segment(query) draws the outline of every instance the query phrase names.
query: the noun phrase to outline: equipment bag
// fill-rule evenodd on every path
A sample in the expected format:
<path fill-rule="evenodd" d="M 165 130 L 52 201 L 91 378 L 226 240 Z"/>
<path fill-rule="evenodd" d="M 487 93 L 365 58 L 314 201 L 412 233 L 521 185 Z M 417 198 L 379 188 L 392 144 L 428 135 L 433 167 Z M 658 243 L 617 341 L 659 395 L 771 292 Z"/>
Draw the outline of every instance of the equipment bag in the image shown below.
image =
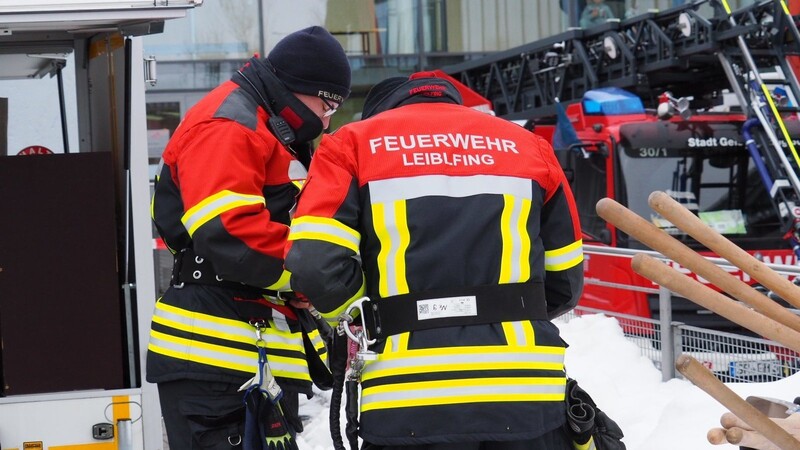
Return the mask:
<path fill-rule="evenodd" d="M 625 450 L 626 446 L 621 440 L 624 436 L 618 424 L 611 419 L 602 411 L 598 407 L 586 391 L 579 387 L 576 380 L 568 378 L 566 389 L 567 415 L 567 430 L 572 439 L 575 450 Z"/>

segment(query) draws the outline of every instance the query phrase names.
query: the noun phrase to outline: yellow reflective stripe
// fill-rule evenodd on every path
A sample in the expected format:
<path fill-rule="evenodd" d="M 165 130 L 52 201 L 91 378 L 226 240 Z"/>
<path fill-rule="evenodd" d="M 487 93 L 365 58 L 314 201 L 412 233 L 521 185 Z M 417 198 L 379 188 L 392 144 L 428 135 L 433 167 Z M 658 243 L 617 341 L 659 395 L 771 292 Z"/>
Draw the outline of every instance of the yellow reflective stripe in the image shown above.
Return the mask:
<path fill-rule="evenodd" d="M 157 302 L 152 320 L 156 323 L 182 331 L 229 341 L 255 345 L 255 334 L 254 327 L 248 323 L 237 320 L 227 319 L 191 311 Z M 283 330 L 277 326 L 273 318 L 268 321 L 269 326 L 262 337 L 266 342 L 268 348 L 304 352 L 300 333 L 295 333 Z"/>
<path fill-rule="evenodd" d="M 203 200 L 188 210 L 183 216 L 181 220 L 190 236 L 201 226 L 216 217 L 225 212 L 241 206 L 258 204 L 265 205 L 265 201 L 263 196 L 237 193 L 227 190 L 223 190 Z"/>
<path fill-rule="evenodd" d="M 529 281 L 531 274 L 530 258 L 531 250 L 531 240 L 527 228 L 527 223 L 529 219 L 532 203 L 530 199 L 523 198 L 520 205 L 521 209 L 518 224 L 518 233 L 520 241 L 519 255 L 519 277 L 516 281 L 520 282 Z"/>
<path fill-rule="evenodd" d="M 501 362 L 493 361 L 467 361 L 460 364 L 453 363 L 421 364 L 417 366 L 400 366 L 394 365 L 390 367 L 385 364 L 373 362 L 368 362 L 369 371 L 364 373 L 361 378 L 365 381 L 383 377 L 422 374 L 437 372 L 443 373 L 447 372 L 468 371 L 513 370 L 545 370 L 560 371 L 564 369 L 564 362 L 532 361 L 505 361 Z"/>
<path fill-rule="evenodd" d="M 582 444 L 578 444 L 578 443 L 573 441 L 573 446 L 575 450 L 596 450 L 596 447 L 592 436 L 591 435 L 589 439 L 586 443 Z"/>
<path fill-rule="evenodd" d="M 395 214 L 397 230 L 399 237 L 399 245 L 395 257 L 395 267 L 397 291 L 394 295 L 409 293 L 409 289 L 406 274 L 406 267 L 405 263 L 406 253 L 410 243 L 410 233 L 408 228 L 406 202 L 404 201 L 395 202 Z"/>
<path fill-rule="evenodd" d="M 363 380 L 367 380 L 390 376 L 428 373 L 476 370 L 477 371 L 513 369 L 520 370 L 554 370 L 563 371 L 565 348 L 541 346 L 524 348 L 513 346 L 473 346 L 471 347 L 459 347 L 456 352 L 453 348 L 419 349 L 389 353 L 385 350 L 375 361 L 368 361 L 362 376 Z"/>
<path fill-rule="evenodd" d="M 379 278 L 379 293 L 381 297 L 386 297 L 408 293 L 409 291 L 406 277 L 405 254 L 410 242 L 407 220 L 406 203 L 402 200 L 388 204 L 378 203 L 372 204 L 373 226 L 380 243 L 380 249 L 377 259 Z"/>
<path fill-rule="evenodd" d="M 254 327 L 242 321 L 227 319 L 190 311 L 157 301 L 152 321 L 156 323 L 179 330 L 236 342 L 247 343 L 255 343 Z"/>
<path fill-rule="evenodd" d="M 148 350 L 165 356 L 226 369 L 255 373 L 257 368 L 258 356 L 255 345 L 252 350 L 243 350 L 170 335 L 155 330 L 151 330 Z M 268 362 L 275 376 L 306 380 L 311 381 L 304 355 L 298 353 L 297 357 L 274 355 L 268 355 Z"/>
<path fill-rule="evenodd" d="M 780 2 L 785 14 L 791 17 L 791 13 L 787 4 L 784 0 L 781 0 Z"/>
<path fill-rule="evenodd" d="M 500 221 L 502 247 L 499 282 L 504 284 L 509 283 L 512 277 L 513 257 L 513 239 L 512 232 L 513 228 L 511 224 L 512 210 L 509 206 L 511 195 L 504 195 L 504 205 Z"/>
<path fill-rule="evenodd" d="M 525 344 L 520 342 L 519 337 L 514 325 L 516 323 L 508 322 L 503 322 L 502 326 L 508 345 L 521 346 Z"/>
<path fill-rule="evenodd" d="M 467 403 L 496 402 L 564 401 L 566 377 L 542 377 L 538 378 L 522 377 L 484 377 L 486 378 L 456 379 L 402 383 L 369 387 L 362 389 L 362 412 L 381 409 Z"/>
<path fill-rule="evenodd" d="M 397 360 L 407 358 L 416 358 L 422 356 L 445 357 L 462 357 L 474 359 L 488 354 L 511 355 L 537 353 L 544 355 L 564 355 L 565 351 L 565 347 L 545 346 L 538 346 L 533 348 L 497 345 L 475 345 L 477 346 L 458 347 L 458 351 L 455 355 L 452 347 L 445 347 L 413 349 L 400 353 L 385 353 L 381 354 L 379 359 L 386 360 Z"/>
<path fill-rule="evenodd" d="M 723 6 L 726 12 L 726 13 L 730 15 L 732 12 L 727 0 L 721 0 Z"/>
<path fill-rule="evenodd" d="M 307 334 L 308 338 L 310 339 L 313 346 L 321 360 L 327 364 L 328 355 L 326 346 L 318 330 L 313 330 Z"/>
<path fill-rule="evenodd" d="M 795 147 L 791 136 L 786 128 L 785 124 L 780 115 L 774 102 L 767 86 L 762 82 L 761 86 L 765 97 L 769 105 L 774 117 L 777 122 L 785 140 L 790 149 L 796 163 L 800 166 L 800 158 Z"/>
<path fill-rule="evenodd" d="M 365 285 L 363 276 L 362 272 L 362 283 L 360 287 L 356 293 L 350 298 L 337 308 L 332 311 L 328 312 L 324 312 L 320 311 L 321 315 L 325 318 L 327 322 L 333 326 L 338 325 L 340 316 L 345 313 L 347 308 L 355 301 L 364 296 L 365 292 Z"/>
<path fill-rule="evenodd" d="M 525 338 L 525 346 L 536 346 L 536 342 L 535 333 L 532 325 L 530 321 L 522 321 L 521 324 Z"/>
<path fill-rule="evenodd" d="M 504 206 L 500 222 L 502 245 L 501 263 L 499 283 L 523 282 L 530 280 L 530 262 L 531 242 L 527 227 L 531 206 L 531 200 L 524 198 L 519 198 L 509 194 L 504 194 Z"/>
<path fill-rule="evenodd" d="M 526 347 L 535 345 L 534 332 L 530 321 L 517 321 L 513 322 L 503 322 L 502 325 L 507 339 L 508 345 L 520 347 Z"/>
<path fill-rule="evenodd" d="M 178 337 L 151 330 L 148 350 L 178 359 L 190 361 L 213 366 L 248 372 L 254 372 L 257 366 L 258 355 L 256 351 L 247 351 Z"/>
<path fill-rule="evenodd" d="M 268 289 L 278 291 L 284 291 L 291 290 L 290 281 L 291 276 L 291 272 L 283 270 L 282 274 L 276 282 L 266 287 Z"/>
<path fill-rule="evenodd" d="M 377 257 L 377 261 L 379 280 L 379 293 L 381 297 L 388 297 L 389 288 L 388 263 L 391 246 L 391 240 L 385 222 L 384 207 L 384 203 L 372 204 L 373 224 L 374 230 L 380 243 L 380 249 Z"/>
<path fill-rule="evenodd" d="M 404 352 L 408 350 L 408 345 L 410 336 L 410 332 L 406 332 L 399 334 L 397 337 L 397 351 L 400 352 Z"/>
<path fill-rule="evenodd" d="M 562 248 L 545 251 L 545 271 L 560 271 L 568 269 L 580 264 L 583 260 L 582 240 L 579 240 Z"/>
<path fill-rule="evenodd" d="M 359 249 L 361 238 L 360 233 L 337 220 L 330 218 L 310 216 L 303 216 L 293 220 L 291 224 L 291 229 L 288 239 L 293 240 L 307 239 L 314 240 L 318 240 L 338 245 L 349 249 L 355 253 L 359 253 Z"/>
<path fill-rule="evenodd" d="M 255 373 L 258 361 L 258 355 L 254 347 L 253 351 L 237 349 L 169 335 L 151 330 L 150 339 L 147 350 L 174 358 L 211 366 L 251 373 Z M 274 355 L 268 355 L 268 365 L 275 376 L 311 381 L 304 356 L 292 357 Z"/>

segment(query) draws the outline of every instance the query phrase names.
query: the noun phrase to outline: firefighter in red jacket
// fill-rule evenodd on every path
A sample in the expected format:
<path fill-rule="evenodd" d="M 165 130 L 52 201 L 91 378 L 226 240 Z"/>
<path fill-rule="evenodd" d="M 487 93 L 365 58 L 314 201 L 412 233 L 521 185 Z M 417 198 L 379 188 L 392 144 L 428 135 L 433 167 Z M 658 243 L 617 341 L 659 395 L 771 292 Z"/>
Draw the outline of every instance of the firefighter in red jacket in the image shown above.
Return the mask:
<path fill-rule="evenodd" d="M 318 148 L 292 222 L 286 259 L 293 287 L 304 294 L 327 319 L 334 320 L 365 296 L 363 319 L 377 359 L 366 361 L 361 376 L 360 433 L 365 449 L 569 449 L 573 446 L 563 427 L 566 419 L 564 354 L 566 346 L 551 319 L 576 306 L 583 282 L 581 234 L 572 193 L 550 145 L 520 126 L 461 105 L 460 96 L 452 84 L 427 72 L 380 82 L 367 96 L 362 119 L 325 136 Z"/>
<path fill-rule="evenodd" d="M 171 285 L 155 307 L 147 358 L 147 380 L 157 384 L 170 447 L 177 449 L 241 448 L 245 422 L 242 386 L 281 387 L 269 398 L 277 403 L 283 393 L 282 408 L 294 433 L 303 427 L 296 415 L 297 392 L 312 396 L 312 380 L 322 385 L 329 383 L 324 342 L 305 310 L 292 309 L 286 299 L 291 297 L 290 274 L 284 268 L 283 252 L 289 231 L 290 211 L 306 175 L 311 156 L 311 143 L 329 124 L 330 116 L 350 93 L 350 67 L 343 48 L 327 30 L 312 26 L 285 36 L 265 58 L 254 57 L 239 71 L 201 100 L 188 112 L 165 149 L 155 187 L 152 208 L 154 225 L 176 258 Z M 278 432 L 273 447 L 291 447 Z M 264 356 L 267 364 L 260 364 L 259 356 Z"/>

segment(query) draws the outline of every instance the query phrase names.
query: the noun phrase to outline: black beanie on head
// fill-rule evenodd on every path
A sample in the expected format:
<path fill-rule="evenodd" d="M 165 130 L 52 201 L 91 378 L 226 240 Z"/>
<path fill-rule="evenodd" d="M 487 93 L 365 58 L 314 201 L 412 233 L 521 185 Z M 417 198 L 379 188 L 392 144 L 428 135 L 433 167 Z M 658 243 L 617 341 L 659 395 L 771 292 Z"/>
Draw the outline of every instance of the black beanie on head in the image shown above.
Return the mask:
<path fill-rule="evenodd" d="M 419 72 L 406 77 L 393 77 L 385 79 L 373 86 L 366 95 L 362 112 L 361 119 L 367 119 L 382 112 L 396 107 L 414 103 L 442 103 L 463 104 L 462 98 L 456 87 L 449 81 L 433 72 Z"/>
<path fill-rule="evenodd" d="M 391 94 L 399 87 L 408 81 L 408 77 L 390 77 L 379 82 L 370 89 L 365 98 L 362 115 L 362 119 L 368 118 L 382 111 L 377 110 L 378 106 Z"/>
<path fill-rule="evenodd" d="M 313 26 L 292 33 L 280 40 L 268 55 L 267 58 L 274 68 L 277 76 L 291 92 L 316 96 L 341 104 L 350 94 L 351 71 L 347 57 L 341 45 L 328 31 L 321 27 Z"/>

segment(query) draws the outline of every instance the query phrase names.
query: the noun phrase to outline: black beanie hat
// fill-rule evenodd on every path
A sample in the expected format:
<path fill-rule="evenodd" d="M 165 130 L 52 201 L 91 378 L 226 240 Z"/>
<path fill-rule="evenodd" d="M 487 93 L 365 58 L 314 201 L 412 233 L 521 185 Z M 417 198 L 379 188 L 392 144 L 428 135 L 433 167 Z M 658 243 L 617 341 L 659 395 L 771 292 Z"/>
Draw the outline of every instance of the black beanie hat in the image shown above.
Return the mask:
<path fill-rule="evenodd" d="M 382 111 L 375 110 L 381 102 L 382 102 L 399 87 L 408 81 L 409 77 L 390 77 L 379 82 L 370 89 L 365 98 L 362 115 L 362 119 L 368 118 Z"/>
<path fill-rule="evenodd" d="M 291 92 L 322 97 L 331 101 L 341 104 L 350 94 L 351 71 L 347 57 L 341 45 L 325 28 L 313 26 L 292 33 L 280 40 L 268 55 L 267 58 L 275 69 L 277 76 Z"/>
<path fill-rule="evenodd" d="M 434 72 L 418 72 L 406 77 L 391 77 L 383 80 L 372 87 L 365 97 L 361 120 L 367 119 L 381 112 L 400 106 L 413 103 L 443 103 L 463 104 L 462 98 L 456 87 L 449 81 Z"/>

